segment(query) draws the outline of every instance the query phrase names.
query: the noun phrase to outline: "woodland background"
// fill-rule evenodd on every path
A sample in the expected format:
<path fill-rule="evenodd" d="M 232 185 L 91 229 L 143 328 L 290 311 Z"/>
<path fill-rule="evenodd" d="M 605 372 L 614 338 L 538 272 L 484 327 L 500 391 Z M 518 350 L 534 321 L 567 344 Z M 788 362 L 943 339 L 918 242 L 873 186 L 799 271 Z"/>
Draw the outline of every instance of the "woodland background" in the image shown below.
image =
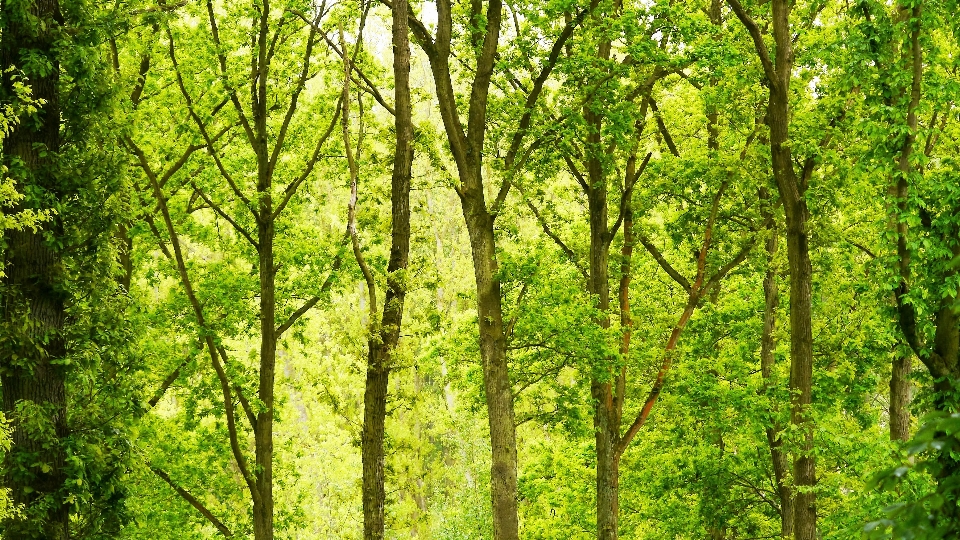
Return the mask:
<path fill-rule="evenodd" d="M 0 283 L 0 388 L 3 394 L 1 531 L 6 539 L 312 538 L 562 539 L 956 538 L 960 527 L 960 302 L 960 57 L 960 9 L 955 0 L 570 0 L 371 1 L 266 0 L 0 0 L 3 274 Z"/>

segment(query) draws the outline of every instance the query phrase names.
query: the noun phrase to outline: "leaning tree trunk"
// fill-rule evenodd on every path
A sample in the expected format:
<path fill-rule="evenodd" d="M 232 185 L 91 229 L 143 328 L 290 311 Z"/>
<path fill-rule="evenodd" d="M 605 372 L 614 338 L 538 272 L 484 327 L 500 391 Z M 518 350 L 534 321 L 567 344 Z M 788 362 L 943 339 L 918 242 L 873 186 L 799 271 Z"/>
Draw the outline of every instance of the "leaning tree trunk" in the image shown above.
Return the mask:
<path fill-rule="evenodd" d="M 4 522 L 3 537 L 11 539 L 41 538 L 54 540 L 68 538 L 69 510 L 60 492 L 64 485 L 63 452 L 60 441 L 67 433 L 66 417 L 65 366 L 60 362 L 67 353 L 63 333 L 67 295 L 62 284 L 61 255 L 55 245 L 64 237 L 61 219 L 54 215 L 40 230 L 6 231 L 4 241 L 4 276 L 0 285 L 3 329 L 0 356 L 2 370 L 3 412 L 12 422 L 12 447 L 3 464 L 3 484 L 11 490 L 12 502 L 26 506 L 23 516 Z M 57 0 L 37 0 L 27 11 L 43 24 L 20 19 L 14 10 L 5 8 L 0 16 L 4 25 L 0 45 L 0 67 L 3 71 L 2 98 L 4 102 L 16 102 L 13 73 L 6 70 L 15 66 L 24 71 L 26 85 L 39 103 L 37 112 L 30 118 L 21 118 L 3 140 L 2 162 L 21 189 L 44 193 L 50 200 L 42 202 L 26 199 L 18 208 L 22 209 L 48 207 L 72 194 L 56 175 L 56 156 L 60 149 L 59 67 L 55 50 L 62 18 Z M 19 66 L 23 53 L 28 50 L 49 60 L 51 67 L 46 73 L 35 73 L 27 66 Z"/>

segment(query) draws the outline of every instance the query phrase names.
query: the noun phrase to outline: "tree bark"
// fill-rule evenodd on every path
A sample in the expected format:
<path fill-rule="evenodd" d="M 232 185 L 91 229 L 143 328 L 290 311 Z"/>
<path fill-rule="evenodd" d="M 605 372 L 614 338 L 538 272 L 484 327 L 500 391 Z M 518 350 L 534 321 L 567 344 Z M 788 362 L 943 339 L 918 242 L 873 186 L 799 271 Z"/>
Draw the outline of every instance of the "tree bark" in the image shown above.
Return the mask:
<path fill-rule="evenodd" d="M 889 401 L 889 429 L 890 439 L 894 441 L 908 441 L 910 436 L 910 415 L 909 406 L 911 402 L 911 383 L 909 377 L 912 370 L 912 355 L 896 352 L 891 364 L 890 392 Z"/>
<path fill-rule="evenodd" d="M 3 484 L 11 490 L 12 503 L 25 505 L 24 515 L 3 524 L 3 537 L 11 539 L 43 538 L 55 540 L 69 538 L 69 506 L 63 502 L 64 472 L 64 453 L 60 440 L 67 435 L 66 410 L 65 366 L 60 362 L 67 353 L 63 334 L 67 294 L 64 289 L 60 252 L 56 246 L 64 235 L 61 217 L 52 216 L 42 224 L 43 230 L 10 230 L 5 232 L 4 273 L 0 289 L 4 334 L 0 345 L 4 415 L 12 422 L 12 446 L 3 463 Z M 23 20 L 4 5 L 2 13 L 3 30 L 0 42 L 0 66 L 4 71 L 2 77 L 2 98 L 6 103 L 15 101 L 13 73 L 5 70 L 14 66 L 22 70 L 33 100 L 43 100 L 33 118 L 21 118 L 3 140 L 2 162 L 23 192 L 26 187 L 45 194 L 52 200 L 43 203 L 27 200 L 17 207 L 39 209 L 70 197 L 73 191 L 56 176 L 56 156 L 60 149 L 59 65 L 55 48 L 63 20 L 57 0 L 37 0 L 26 10 L 41 23 Z M 23 52 L 28 50 L 49 60 L 51 69 L 45 75 L 29 71 L 29 66 L 19 66 Z M 49 427 L 52 439 L 27 425 Z M 19 406 L 29 407 L 21 414 L 17 412 Z"/>
<path fill-rule="evenodd" d="M 371 333 L 368 343 L 368 362 L 364 398 L 364 419 L 362 442 L 364 540 L 380 540 L 384 539 L 385 519 L 384 448 L 386 401 L 392 354 L 399 341 L 406 287 L 405 271 L 408 265 L 410 241 L 410 210 L 409 201 L 413 154 L 413 131 L 411 98 L 409 81 L 410 53 L 408 34 L 408 0 L 396 0 L 392 27 L 394 60 L 396 145 L 395 144 L 391 199 L 392 211 L 392 243 L 387 272 L 387 287 L 379 330 Z"/>
<path fill-rule="evenodd" d="M 489 88 L 495 64 L 502 21 L 503 0 L 488 0 L 485 32 L 474 32 L 470 37 L 478 47 L 474 75 L 471 86 L 465 127 L 461 118 L 450 70 L 451 42 L 453 31 L 452 6 L 449 0 L 439 0 L 437 4 L 437 27 L 435 39 L 428 35 L 422 22 L 412 26 L 417 40 L 429 59 L 444 128 L 458 172 L 459 182 L 457 189 L 470 242 L 476 284 L 479 338 L 491 444 L 491 499 L 494 540 L 517 540 L 519 533 L 517 506 L 517 458 L 515 417 L 504 332 L 502 303 L 494 227 L 496 214 L 487 208 L 482 170 Z M 472 19 L 480 21 L 482 1 L 471 3 Z M 509 188 L 507 183 L 498 195 L 498 203 L 505 197 Z"/>
<path fill-rule="evenodd" d="M 808 157 L 800 176 L 795 171 L 789 137 L 790 119 L 789 100 L 794 56 L 790 22 L 791 1 L 787 0 L 772 0 L 772 29 L 776 46 L 774 59 L 770 57 L 759 28 L 737 0 L 727 0 L 730 6 L 749 32 L 761 62 L 769 91 L 767 119 L 773 174 L 785 211 L 787 249 L 790 280 L 790 313 L 791 359 L 790 383 L 791 397 L 791 424 L 799 430 L 802 438 L 793 460 L 794 483 L 796 487 L 794 507 L 794 539 L 799 540 L 816 540 L 815 459 L 813 453 L 813 428 L 809 410 L 812 400 L 813 357 L 812 352 L 812 268 L 809 255 L 808 221 L 809 217 L 805 195 L 813 163 Z"/>
<path fill-rule="evenodd" d="M 778 245 L 777 230 L 773 226 L 766 241 L 767 267 L 763 283 L 765 303 L 761 344 L 761 372 L 765 394 L 769 396 L 774 387 L 773 370 L 776 363 L 774 352 L 775 347 L 776 313 L 779 303 L 779 291 L 775 261 Z M 775 421 L 765 429 L 770 454 L 777 494 L 780 501 L 781 538 L 790 538 L 793 533 L 794 511 L 794 502 L 792 490 L 788 482 L 788 460 L 782 449 L 782 442 L 780 437 L 783 427 L 778 421 Z M 762 188 L 760 194 L 761 199 L 769 204 L 769 196 L 766 189 Z"/>
<path fill-rule="evenodd" d="M 495 540 L 517 540 L 519 533 L 517 506 L 517 458 L 515 417 L 503 326 L 502 301 L 492 217 L 486 210 L 481 191 L 479 199 L 463 197 L 463 210 L 470 238 L 477 290 L 478 322 L 480 329 L 480 342 L 491 445 L 491 496 Z"/>

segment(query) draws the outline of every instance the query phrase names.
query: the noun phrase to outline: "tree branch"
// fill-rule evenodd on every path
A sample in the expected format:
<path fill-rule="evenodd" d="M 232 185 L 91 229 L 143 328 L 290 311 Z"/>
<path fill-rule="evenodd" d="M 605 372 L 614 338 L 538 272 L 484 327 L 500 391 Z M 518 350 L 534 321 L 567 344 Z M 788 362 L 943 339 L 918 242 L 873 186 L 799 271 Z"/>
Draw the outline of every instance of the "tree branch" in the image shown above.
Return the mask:
<path fill-rule="evenodd" d="M 691 291 L 691 286 L 688 280 L 682 275 L 666 260 L 662 254 L 650 240 L 646 235 L 641 232 L 636 232 L 637 238 L 648 252 L 666 273 L 686 291 Z"/>
<path fill-rule="evenodd" d="M 150 470 L 153 472 L 179 494 L 185 500 L 198 511 L 226 538 L 233 538 L 233 533 L 218 519 L 195 497 L 186 490 L 173 481 L 167 473 L 157 467 L 149 466 Z"/>
<path fill-rule="evenodd" d="M 779 88 L 780 82 L 766 46 L 763 40 L 761 32 L 759 27 L 756 23 L 746 12 L 738 0 L 727 0 L 727 2 L 743 25 L 744 25 L 751 37 L 760 60 L 766 77 L 771 85 Z"/>

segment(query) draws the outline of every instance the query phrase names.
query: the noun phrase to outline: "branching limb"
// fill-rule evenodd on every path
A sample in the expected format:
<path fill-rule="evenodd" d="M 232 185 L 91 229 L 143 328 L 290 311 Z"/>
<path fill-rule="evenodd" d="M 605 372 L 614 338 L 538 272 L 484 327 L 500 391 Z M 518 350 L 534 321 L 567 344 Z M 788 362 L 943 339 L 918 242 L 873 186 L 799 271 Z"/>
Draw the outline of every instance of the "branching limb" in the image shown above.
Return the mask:
<path fill-rule="evenodd" d="M 193 187 L 195 193 L 203 199 L 206 204 L 218 215 L 222 217 L 240 234 L 258 251 L 260 249 L 257 241 L 253 238 L 251 234 L 247 231 L 229 215 L 223 211 L 221 207 L 214 202 L 193 182 L 191 182 L 191 187 Z"/>
<path fill-rule="evenodd" d="M 553 231 L 546 220 L 529 198 L 524 197 L 526 204 L 537 220 L 545 234 L 554 241 L 554 242 L 561 250 L 565 254 L 567 258 L 585 278 L 588 278 L 588 272 L 583 266 L 575 252 L 565 244 L 561 238 Z"/>
<path fill-rule="evenodd" d="M 690 282 L 670 264 L 647 236 L 641 232 L 636 233 L 637 238 L 647 251 L 667 274 L 682 287 L 685 291 L 689 291 L 691 288 Z"/>
<path fill-rule="evenodd" d="M 189 113 L 196 124 L 205 142 L 206 147 L 222 177 L 227 181 L 233 191 L 257 219 L 260 217 L 258 211 L 244 194 L 223 164 L 218 153 L 215 148 L 213 139 L 208 132 L 205 124 L 196 111 L 192 98 L 187 90 L 176 58 L 174 41 L 172 33 L 167 27 L 167 33 L 169 41 L 169 54 L 173 65 L 178 86 L 183 97 L 187 104 Z M 245 125 L 245 129 L 249 129 L 245 119 L 241 117 L 241 123 Z M 237 99 L 234 93 L 232 99 Z"/>
<path fill-rule="evenodd" d="M 373 321 L 377 320 L 376 284 L 371 270 L 362 253 L 356 228 L 356 208 L 358 197 L 358 166 L 353 156 L 351 145 L 349 125 L 350 82 L 351 62 L 347 55 L 343 53 L 344 78 L 341 103 L 342 109 L 341 119 L 345 154 L 347 158 L 351 185 L 351 192 L 348 207 L 348 228 L 354 255 L 363 275 L 368 289 L 370 320 Z M 339 36 L 342 50 L 346 53 L 346 49 L 342 25 Z"/>
<path fill-rule="evenodd" d="M 322 299 L 322 295 L 326 294 L 332 286 L 333 279 L 342 264 L 342 256 L 345 250 L 349 237 L 345 235 L 332 264 L 329 272 L 320 289 L 320 293 L 306 301 L 303 305 L 290 315 L 281 325 L 277 327 L 275 334 L 278 338 L 302 317 L 306 313 L 311 309 Z"/>
<path fill-rule="evenodd" d="M 192 355 L 188 355 L 164 380 L 151 398 L 147 404 L 149 409 L 155 407 L 175 381 L 179 378 L 182 370 L 192 359 Z"/>
<path fill-rule="evenodd" d="M 340 95 L 333 118 L 322 136 L 318 139 L 313 152 L 305 164 L 304 169 L 299 176 L 289 183 L 285 189 L 281 200 L 273 213 L 273 218 L 276 219 L 281 213 L 301 185 L 309 176 L 313 171 L 319 159 L 322 148 L 332 133 L 336 125 L 341 113 L 343 102 L 343 94 Z"/>
<path fill-rule="evenodd" d="M 150 470 L 170 486 L 170 487 L 199 512 L 226 538 L 233 538 L 233 533 L 221 521 L 194 496 L 174 481 L 171 478 L 166 472 L 154 466 L 149 466 Z"/>
<path fill-rule="evenodd" d="M 212 0 L 207 0 L 206 4 L 211 33 L 216 51 L 220 73 L 221 80 L 230 95 L 230 100 L 233 104 L 251 146 L 255 147 L 257 143 L 255 134 L 251 125 L 247 118 L 236 92 L 229 82 L 226 55 L 219 34 L 219 29 Z M 170 36 L 171 57 L 173 60 L 173 40 L 168 27 L 167 31 Z M 180 77 L 179 70 L 174 63 L 178 78 Z M 192 107 L 188 99 L 188 105 L 192 111 Z"/>
<path fill-rule="evenodd" d="M 752 39 L 766 77 L 771 85 L 778 87 L 780 83 L 774 66 L 758 25 L 747 13 L 738 0 L 727 0 L 728 4 L 741 22 L 746 28 Z"/>

